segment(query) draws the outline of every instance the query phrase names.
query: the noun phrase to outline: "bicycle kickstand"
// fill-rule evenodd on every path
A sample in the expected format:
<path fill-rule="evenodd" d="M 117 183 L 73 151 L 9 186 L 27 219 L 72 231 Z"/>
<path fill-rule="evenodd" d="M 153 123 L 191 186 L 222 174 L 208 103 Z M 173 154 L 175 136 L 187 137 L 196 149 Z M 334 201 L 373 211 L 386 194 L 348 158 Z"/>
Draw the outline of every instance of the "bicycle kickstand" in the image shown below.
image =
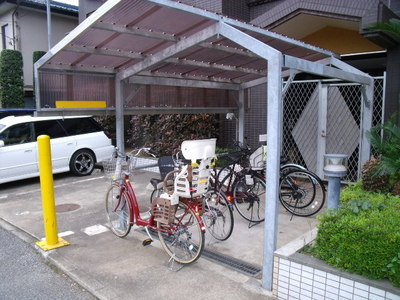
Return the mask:
<path fill-rule="evenodd" d="M 146 225 L 145 230 L 149 238 L 145 239 L 142 243 L 143 246 L 147 246 L 151 244 L 153 241 L 152 237 L 151 236 L 147 226 Z"/>
<path fill-rule="evenodd" d="M 173 257 L 172 255 L 168 262 L 168 269 L 173 272 L 177 272 L 183 268 L 184 266 L 184 264 L 181 264 L 175 261 L 174 256 L 175 258 L 175 254 L 173 254 Z"/>

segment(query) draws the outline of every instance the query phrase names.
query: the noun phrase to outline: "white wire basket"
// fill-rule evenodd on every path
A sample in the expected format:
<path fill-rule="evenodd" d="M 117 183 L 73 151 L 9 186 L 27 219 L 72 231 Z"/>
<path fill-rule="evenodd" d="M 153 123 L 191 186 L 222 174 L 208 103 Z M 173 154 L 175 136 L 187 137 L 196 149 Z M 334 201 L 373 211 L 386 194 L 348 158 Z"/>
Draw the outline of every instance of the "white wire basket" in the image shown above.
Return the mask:
<path fill-rule="evenodd" d="M 106 160 L 102 162 L 105 175 L 107 179 L 115 180 L 119 180 L 123 179 L 125 174 L 129 174 L 129 177 L 132 178 L 133 171 L 135 167 L 137 159 L 135 156 L 129 155 L 125 155 L 127 156 L 117 158 L 113 156 L 108 160 Z"/>

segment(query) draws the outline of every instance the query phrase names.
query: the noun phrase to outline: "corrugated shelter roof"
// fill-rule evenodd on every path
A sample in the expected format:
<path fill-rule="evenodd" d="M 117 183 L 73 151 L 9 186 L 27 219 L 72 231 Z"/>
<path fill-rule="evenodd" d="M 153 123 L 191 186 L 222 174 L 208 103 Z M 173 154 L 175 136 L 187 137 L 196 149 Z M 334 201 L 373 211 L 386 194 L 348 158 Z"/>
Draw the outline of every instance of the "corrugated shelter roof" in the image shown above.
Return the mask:
<path fill-rule="evenodd" d="M 155 78 L 163 78 L 190 79 L 211 82 L 240 84 L 249 83 L 266 76 L 267 72 L 266 58 L 255 52 L 248 43 L 254 44 L 262 52 L 264 48 L 277 50 L 287 57 L 312 62 L 320 61 L 322 59 L 336 57 L 333 53 L 275 33 L 207 11 L 169 0 L 109 0 L 51 50 L 39 62 L 40 70 L 49 69 L 115 74 L 122 80 L 134 75 Z M 240 44 L 230 36 L 240 37 L 241 33 L 247 36 L 249 42 Z M 291 68 L 290 64 L 285 66 Z"/>

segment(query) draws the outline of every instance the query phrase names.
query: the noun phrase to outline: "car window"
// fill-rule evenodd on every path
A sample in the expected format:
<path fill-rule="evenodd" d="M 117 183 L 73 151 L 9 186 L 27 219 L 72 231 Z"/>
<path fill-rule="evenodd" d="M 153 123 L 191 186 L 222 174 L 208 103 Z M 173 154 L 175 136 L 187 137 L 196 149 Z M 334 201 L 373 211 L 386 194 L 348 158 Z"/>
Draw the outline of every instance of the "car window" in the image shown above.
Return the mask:
<path fill-rule="evenodd" d="M 5 130 L 0 134 L 0 140 L 4 141 L 5 146 L 9 145 L 13 145 L 26 143 L 34 141 L 31 123 L 24 123 L 20 124 L 16 124 Z"/>
<path fill-rule="evenodd" d="M 47 135 L 52 139 L 56 138 L 65 137 L 66 135 L 65 131 L 57 121 L 58 120 L 45 120 L 47 121 L 42 121 L 34 122 L 35 134 L 35 138 L 36 140 L 38 136 L 43 135 Z"/>
<path fill-rule="evenodd" d="M 90 133 L 101 131 L 104 131 L 101 127 L 96 121 L 91 118 L 75 118 L 73 119 L 67 119 L 59 120 L 59 121 L 67 132 L 68 135 L 76 135 Z"/>

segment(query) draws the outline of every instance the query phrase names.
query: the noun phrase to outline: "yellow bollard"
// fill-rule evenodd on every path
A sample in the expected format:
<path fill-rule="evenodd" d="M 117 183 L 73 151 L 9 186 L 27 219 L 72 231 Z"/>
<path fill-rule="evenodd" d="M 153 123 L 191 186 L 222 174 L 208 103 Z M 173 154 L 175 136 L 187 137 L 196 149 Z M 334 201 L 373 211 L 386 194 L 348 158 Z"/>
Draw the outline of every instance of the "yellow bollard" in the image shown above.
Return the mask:
<path fill-rule="evenodd" d="M 35 243 L 45 251 L 68 245 L 70 244 L 58 236 L 58 230 L 57 226 L 55 204 L 53 180 L 51 156 L 50 137 L 46 135 L 42 135 L 37 138 L 38 144 L 39 164 L 40 178 L 40 182 L 42 198 L 42 202 L 44 221 L 46 240 Z"/>

